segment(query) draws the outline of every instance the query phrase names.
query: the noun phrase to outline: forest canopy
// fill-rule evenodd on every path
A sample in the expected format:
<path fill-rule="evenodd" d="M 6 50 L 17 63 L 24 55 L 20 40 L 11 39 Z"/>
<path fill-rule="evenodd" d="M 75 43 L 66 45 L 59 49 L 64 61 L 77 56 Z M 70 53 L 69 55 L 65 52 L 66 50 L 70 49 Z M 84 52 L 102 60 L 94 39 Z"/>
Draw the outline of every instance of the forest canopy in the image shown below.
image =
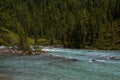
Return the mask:
<path fill-rule="evenodd" d="M 25 43 L 30 43 L 30 45 L 37 44 L 49 44 L 56 45 L 58 44 L 63 45 L 66 47 L 73 48 L 94 49 L 92 48 L 99 49 L 120 49 L 120 0 L 0 0 L 0 45 L 19 45 L 18 40 L 18 36 L 25 36 L 19 40 L 24 41 L 25 41 Z M 13 38 L 7 36 L 5 30 L 10 33 L 15 34 L 11 37 Z M 5 41 L 6 39 L 11 41 L 12 40 L 13 42 Z M 23 43 L 21 42 L 21 44 L 25 44 Z"/>

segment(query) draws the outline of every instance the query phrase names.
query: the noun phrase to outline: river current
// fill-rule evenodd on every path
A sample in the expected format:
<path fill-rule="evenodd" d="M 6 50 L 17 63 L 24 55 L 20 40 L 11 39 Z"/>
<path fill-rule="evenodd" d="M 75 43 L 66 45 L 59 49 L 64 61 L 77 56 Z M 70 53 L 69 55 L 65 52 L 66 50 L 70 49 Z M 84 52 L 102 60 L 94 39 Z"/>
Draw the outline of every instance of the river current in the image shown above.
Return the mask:
<path fill-rule="evenodd" d="M 54 56 L 62 57 L 67 58 L 65 59 L 64 59 L 51 58 L 51 56 L 41 55 L 35 55 L 17 56 L 1 56 L 0 54 L 0 80 L 120 80 L 120 60 L 113 60 L 108 58 L 111 56 L 115 56 L 119 58 L 120 58 L 120 50 L 110 50 L 112 51 L 106 50 L 86 50 L 72 49 L 54 48 L 45 47 L 42 49 L 46 51 L 50 54 Z M 66 59 L 76 59 L 78 61 L 66 60 Z"/>

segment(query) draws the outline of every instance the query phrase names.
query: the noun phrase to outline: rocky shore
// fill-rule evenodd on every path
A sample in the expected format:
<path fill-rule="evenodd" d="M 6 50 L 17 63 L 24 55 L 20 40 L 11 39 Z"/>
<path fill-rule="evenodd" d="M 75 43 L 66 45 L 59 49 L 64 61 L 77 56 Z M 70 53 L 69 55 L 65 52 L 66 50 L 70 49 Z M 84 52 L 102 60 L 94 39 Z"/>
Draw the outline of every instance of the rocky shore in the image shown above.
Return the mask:
<path fill-rule="evenodd" d="M 0 47 L 0 55 L 33 55 L 40 54 L 47 53 L 47 52 L 40 50 L 31 50 L 27 51 L 23 50 L 20 50 L 16 48 L 10 47 Z"/>
<path fill-rule="evenodd" d="M 67 58 L 63 56 L 58 56 L 50 54 L 45 51 L 37 49 L 38 50 L 31 50 L 30 52 L 28 51 L 23 51 L 16 48 L 8 47 L 3 47 L 1 48 L 0 46 L 0 55 L 19 55 L 17 56 L 25 55 L 42 55 L 40 54 L 47 56 L 52 59 L 56 59 L 66 61 L 79 61 L 77 59 L 71 58 Z"/>

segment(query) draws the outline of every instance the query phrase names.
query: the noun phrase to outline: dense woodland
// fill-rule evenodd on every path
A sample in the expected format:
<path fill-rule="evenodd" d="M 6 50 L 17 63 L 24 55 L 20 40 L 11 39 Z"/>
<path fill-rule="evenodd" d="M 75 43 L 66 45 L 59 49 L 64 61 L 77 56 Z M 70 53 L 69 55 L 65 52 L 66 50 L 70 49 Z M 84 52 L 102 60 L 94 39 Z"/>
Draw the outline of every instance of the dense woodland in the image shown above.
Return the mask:
<path fill-rule="evenodd" d="M 120 49 L 120 0 L 0 0 L 0 45 L 12 46 L 16 45 L 20 46 L 21 44 L 23 49 L 30 45 L 41 45 L 39 44 L 46 45 L 64 45 L 65 47 L 83 49 Z"/>

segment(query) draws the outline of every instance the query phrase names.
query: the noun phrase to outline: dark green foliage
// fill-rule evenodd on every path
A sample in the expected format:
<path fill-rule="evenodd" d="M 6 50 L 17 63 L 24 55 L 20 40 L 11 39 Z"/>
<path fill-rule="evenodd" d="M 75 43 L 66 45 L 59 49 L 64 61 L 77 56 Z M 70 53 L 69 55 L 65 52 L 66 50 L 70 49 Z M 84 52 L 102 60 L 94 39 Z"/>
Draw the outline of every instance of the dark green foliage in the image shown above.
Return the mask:
<path fill-rule="evenodd" d="M 65 47 L 78 48 L 88 48 L 109 49 L 120 49 L 120 1 L 118 0 L 0 0 L 0 26 L 7 29 L 12 31 L 20 36 L 23 34 L 19 35 L 18 30 L 18 22 L 23 28 L 25 32 L 26 33 L 22 35 L 25 37 L 30 37 L 34 39 L 35 44 L 42 44 L 42 41 L 38 40 L 41 38 L 42 39 L 48 40 L 47 43 L 52 44 L 61 44 L 65 46 Z M 22 40 L 26 43 L 26 38 Z"/>
<path fill-rule="evenodd" d="M 18 44 L 18 37 L 15 33 L 8 30 L 9 29 L 1 28 L 0 26 L 0 45 L 4 45 L 3 44 L 6 46 L 12 46 L 10 45 L 14 46 Z"/>
<path fill-rule="evenodd" d="M 19 48 L 22 50 L 28 50 L 29 49 L 27 37 L 27 32 L 25 28 L 23 27 L 22 26 L 20 23 L 17 23 L 18 29 L 19 41 Z"/>

